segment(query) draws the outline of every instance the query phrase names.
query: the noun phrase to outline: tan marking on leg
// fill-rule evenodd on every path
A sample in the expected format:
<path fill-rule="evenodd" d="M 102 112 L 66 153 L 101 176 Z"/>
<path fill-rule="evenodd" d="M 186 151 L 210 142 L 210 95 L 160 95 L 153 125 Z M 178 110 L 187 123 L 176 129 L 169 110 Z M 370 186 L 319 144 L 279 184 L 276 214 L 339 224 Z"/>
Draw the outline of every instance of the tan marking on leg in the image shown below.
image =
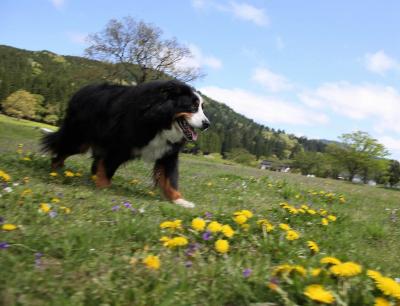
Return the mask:
<path fill-rule="evenodd" d="M 109 187 L 111 184 L 111 182 L 106 175 L 106 171 L 104 166 L 104 162 L 103 160 L 99 160 L 97 164 L 96 181 L 96 185 L 98 188 L 102 188 Z"/>
<path fill-rule="evenodd" d="M 158 168 L 160 169 L 156 169 L 155 175 L 155 179 L 156 183 L 162 190 L 164 194 L 164 195 L 168 200 L 173 201 L 182 197 L 181 193 L 171 186 L 169 179 L 165 177 L 165 173 L 163 168 Z"/>

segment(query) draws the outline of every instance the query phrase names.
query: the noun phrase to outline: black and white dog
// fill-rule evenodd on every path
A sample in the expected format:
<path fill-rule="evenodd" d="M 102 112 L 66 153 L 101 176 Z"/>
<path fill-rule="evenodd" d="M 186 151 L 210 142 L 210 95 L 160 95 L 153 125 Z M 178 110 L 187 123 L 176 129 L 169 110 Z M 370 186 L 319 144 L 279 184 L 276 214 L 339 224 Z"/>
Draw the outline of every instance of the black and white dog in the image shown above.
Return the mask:
<path fill-rule="evenodd" d="M 45 136 L 42 140 L 44 150 L 50 151 L 53 155 L 51 168 L 55 169 L 63 166 L 65 159 L 72 155 L 86 152 L 90 148 L 93 156 L 92 174 L 96 175 L 96 186 L 105 188 L 111 184 L 111 179 L 119 166 L 126 161 L 140 157 L 146 161 L 155 162 L 153 173 L 155 182 L 162 190 L 167 199 L 181 206 L 189 208 L 194 207 L 193 203 L 186 201 L 178 190 L 178 153 L 186 141 L 194 141 L 198 138 L 194 128 L 207 129 L 211 124 L 203 112 L 203 99 L 189 86 L 179 81 L 155 81 L 135 86 L 126 86 L 105 84 L 99 85 L 90 85 L 82 88 L 74 95 L 70 101 L 63 124 L 57 132 Z"/>

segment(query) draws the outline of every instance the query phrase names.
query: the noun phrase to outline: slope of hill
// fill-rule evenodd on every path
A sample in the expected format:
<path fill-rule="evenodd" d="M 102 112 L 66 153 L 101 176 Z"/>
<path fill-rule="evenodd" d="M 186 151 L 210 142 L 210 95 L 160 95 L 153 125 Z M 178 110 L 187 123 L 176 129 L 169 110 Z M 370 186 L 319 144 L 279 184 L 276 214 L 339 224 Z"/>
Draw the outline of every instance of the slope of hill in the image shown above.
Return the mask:
<path fill-rule="evenodd" d="M 6 46 L 0 44 L 0 102 L 16 90 L 23 89 L 35 94 L 41 94 L 44 98 L 43 107 L 49 110 L 62 119 L 69 97 L 82 86 L 93 82 L 116 81 L 114 73 L 118 66 L 111 64 L 74 56 L 63 56 L 47 51 L 29 51 Z M 274 155 L 281 159 L 290 157 L 297 152 L 303 149 L 313 151 L 323 151 L 325 144 L 317 140 L 310 140 L 289 135 L 283 131 L 271 129 L 261 125 L 235 112 L 226 105 L 205 97 L 207 104 L 205 111 L 210 118 L 213 124 L 208 133 L 200 136 L 197 149 L 207 152 L 215 152 L 224 153 L 236 148 L 244 148 L 258 157 Z M 128 77 L 121 81 L 128 84 L 133 82 Z"/>

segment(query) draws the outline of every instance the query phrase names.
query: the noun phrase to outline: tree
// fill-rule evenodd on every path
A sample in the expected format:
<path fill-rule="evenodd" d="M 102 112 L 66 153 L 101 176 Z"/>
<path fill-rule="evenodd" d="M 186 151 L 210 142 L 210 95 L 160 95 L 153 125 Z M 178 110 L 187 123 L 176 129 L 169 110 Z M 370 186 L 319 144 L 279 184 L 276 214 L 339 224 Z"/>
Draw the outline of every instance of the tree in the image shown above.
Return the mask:
<path fill-rule="evenodd" d="M 389 154 L 386 148 L 375 139 L 372 138 L 368 133 L 360 131 L 351 133 L 344 134 L 339 137 L 342 142 L 341 144 L 330 144 L 327 148 L 327 152 L 341 165 L 348 171 L 350 182 L 357 173 L 362 176 L 365 183 L 372 176 L 376 176 L 382 169 L 384 164 L 380 161 Z"/>
<path fill-rule="evenodd" d="M 11 94 L 3 101 L 2 106 L 3 110 L 7 115 L 19 118 L 37 119 L 37 113 L 44 99 L 41 95 L 31 94 L 30 92 L 21 89 Z"/>
<path fill-rule="evenodd" d="M 400 182 L 400 163 L 396 160 L 392 160 L 391 159 L 388 173 L 389 177 L 388 181 L 391 187 L 392 187 L 398 183 Z"/>
<path fill-rule="evenodd" d="M 185 82 L 189 82 L 204 76 L 199 68 L 185 64 L 188 63 L 193 56 L 188 48 L 179 44 L 175 38 L 169 39 L 162 39 L 163 32 L 160 28 L 142 21 L 137 22 L 131 17 L 126 17 L 121 20 L 111 19 L 103 31 L 89 35 L 88 40 L 90 45 L 85 51 L 86 56 L 94 59 L 105 60 L 116 64 L 122 70 L 114 72 L 122 79 L 125 74 L 133 78 L 137 84 L 145 82 L 154 79 L 164 78 L 167 76 L 175 78 Z"/>

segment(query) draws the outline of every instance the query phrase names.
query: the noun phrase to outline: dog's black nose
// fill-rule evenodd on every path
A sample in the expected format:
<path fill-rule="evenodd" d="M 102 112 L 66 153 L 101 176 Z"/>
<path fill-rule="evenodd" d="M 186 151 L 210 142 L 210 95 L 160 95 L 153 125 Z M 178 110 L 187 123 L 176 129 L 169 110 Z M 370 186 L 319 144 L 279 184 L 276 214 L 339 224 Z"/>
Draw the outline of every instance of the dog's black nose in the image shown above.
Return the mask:
<path fill-rule="evenodd" d="M 201 128 L 203 131 L 209 128 L 210 124 L 211 123 L 207 120 L 203 120 L 202 123 L 202 128 Z"/>

